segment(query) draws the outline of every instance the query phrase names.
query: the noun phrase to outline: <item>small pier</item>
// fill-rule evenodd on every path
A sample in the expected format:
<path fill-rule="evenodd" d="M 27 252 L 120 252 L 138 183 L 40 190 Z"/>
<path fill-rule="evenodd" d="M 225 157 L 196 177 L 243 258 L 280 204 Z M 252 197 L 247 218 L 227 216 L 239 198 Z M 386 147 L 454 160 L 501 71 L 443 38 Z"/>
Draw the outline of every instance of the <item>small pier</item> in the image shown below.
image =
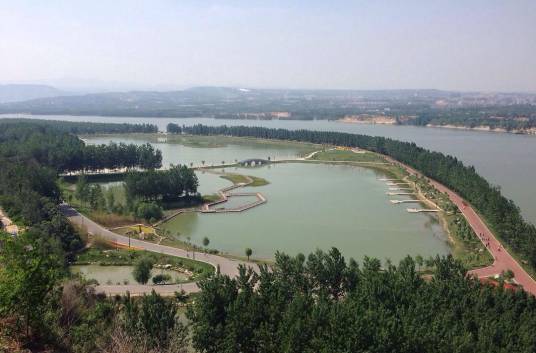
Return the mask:
<path fill-rule="evenodd" d="M 413 190 L 412 188 L 408 188 L 392 187 L 387 188 L 391 191 L 409 191 Z"/>
<path fill-rule="evenodd" d="M 405 203 L 419 203 L 422 201 L 418 200 L 414 199 L 416 200 L 411 199 L 413 200 L 390 200 L 390 202 L 394 204 Z"/>
<path fill-rule="evenodd" d="M 412 213 L 428 213 L 439 212 L 439 210 L 437 209 L 421 209 L 411 208 L 407 208 L 407 212 Z"/>
<path fill-rule="evenodd" d="M 403 195 L 417 195 L 413 192 L 387 192 L 386 194 L 390 196 Z"/>
<path fill-rule="evenodd" d="M 382 181 L 387 181 L 391 182 L 395 181 L 399 181 L 401 179 L 393 179 L 385 178 L 381 178 L 377 180 Z"/>
<path fill-rule="evenodd" d="M 225 200 L 219 200 L 219 201 L 204 205 L 204 206 L 201 210 L 202 213 L 225 213 L 242 212 L 263 204 L 267 202 L 266 198 L 260 193 L 234 193 L 225 195 Z M 227 208 L 229 209 L 221 208 L 210 208 L 215 205 L 223 203 L 227 201 L 229 197 L 233 197 L 234 196 L 254 196 L 258 199 L 254 202 L 250 203 L 234 208 Z"/>
<path fill-rule="evenodd" d="M 202 213 L 221 213 L 242 212 L 265 203 L 267 202 L 266 198 L 261 193 L 249 192 L 230 192 L 237 189 L 245 187 L 253 183 L 253 180 L 247 176 L 248 182 L 244 182 L 231 185 L 227 187 L 221 189 L 216 193 L 221 197 L 217 200 L 209 203 L 204 204 L 199 210 Z M 221 207 L 216 208 L 215 206 L 228 202 L 229 198 L 234 197 L 241 197 L 247 196 L 252 196 L 257 198 L 257 200 L 237 207 L 231 208 L 227 208 Z M 223 174 L 221 173 L 214 173 L 217 174 Z"/>
<path fill-rule="evenodd" d="M 387 185 L 390 186 L 405 185 L 410 185 L 410 183 L 406 182 L 396 182 L 398 183 L 392 182 L 387 182 Z"/>

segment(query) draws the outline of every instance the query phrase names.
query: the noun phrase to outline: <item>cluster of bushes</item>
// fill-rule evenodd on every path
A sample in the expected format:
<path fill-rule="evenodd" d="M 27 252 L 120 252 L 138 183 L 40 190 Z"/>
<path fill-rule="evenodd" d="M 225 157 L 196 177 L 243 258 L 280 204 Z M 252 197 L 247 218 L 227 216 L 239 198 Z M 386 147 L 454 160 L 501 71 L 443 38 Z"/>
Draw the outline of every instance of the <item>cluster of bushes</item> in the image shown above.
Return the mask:
<path fill-rule="evenodd" d="M 159 200 L 164 201 L 173 201 L 185 196 L 195 195 L 197 192 L 198 180 L 193 170 L 184 165 L 172 166 L 167 170 L 150 170 L 142 172 L 129 172 L 125 179 L 125 187 L 128 198 L 155 201 Z"/>

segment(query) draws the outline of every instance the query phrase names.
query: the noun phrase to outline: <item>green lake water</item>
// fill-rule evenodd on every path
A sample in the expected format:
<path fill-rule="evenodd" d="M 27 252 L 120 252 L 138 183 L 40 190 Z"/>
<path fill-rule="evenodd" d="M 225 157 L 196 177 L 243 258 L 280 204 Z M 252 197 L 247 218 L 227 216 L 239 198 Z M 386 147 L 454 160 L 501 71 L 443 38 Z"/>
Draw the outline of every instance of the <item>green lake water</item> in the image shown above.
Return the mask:
<path fill-rule="evenodd" d="M 210 214 L 190 213 L 180 215 L 164 225 L 174 235 L 180 234 L 182 241 L 190 237 L 192 243 L 201 245 L 204 237 L 210 238 L 210 248 L 242 256 L 246 247 L 252 248 L 256 258 L 273 258 L 275 251 L 283 251 L 291 254 L 308 253 L 317 249 L 329 250 L 333 246 L 338 247 L 345 256 L 361 260 L 365 255 L 397 261 L 407 255 L 431 256 L 450 253 L 445 234 L 435 215 L 427 214 L 410 214 L 406 210 L 411 204 L 394 205 L 389 202 L 390 198 L 404 199 L 386 195 L 388 188 L 387 184 L 377 179 L 386 176 L 372 169 L 340 165 L 289 163 L 270 165 L 258 168 L 225 168 L 226 172 L 258 176 L 267 179 L 270 184 L 264 186 L 239 189 L 235 192 L 262 192 L 269 201 L 265 204 L 241 213 Z M 212 148 L 189 147 L 174 143 L 159 143 L 154 146 L 162 150 L 164 163 L 198 164 L 202 160 L 216 162 L 223 159 L 230 161 L 270 156 L 280 158 L 296 157 L 301 151 L 291 146 L 228 145 L 224 147 Z M 212 173 L 197 172 L 200 183 L 199 191 L 203 194 L 211 194 L 232 183 Z M 142 139 L 107 137 L 87 140 L 90 143 L 125 142 L 146 143 Z M 217 207 L 232 207 L 251 202 L 252 198 L 231 198 L 230 203 Z"/>
<path fill-rule="evenodd" d="M 340 249 L 345 256 L 361 260 L 365 255 L 397 261 L 409 254 L 428 256 L 450 253 L 444 231 L 433 214 L 411 214 L 406 211 L 407 205 L 394 205 L 389 202 L 390 196 L 386 195 L 387 183 L 377 180 L 385 175 L 372 170 L 358 167 L 295 163 L 273 165 L 254 169 L 237 170 L 242 173 L 266 178 L 271 184 L 260 187 L 241 189 L 245 191 L 262 192 L 269 201 L 265 204 L 241 213 L 209 214 L 192 213 L 182 214 L 163 226 L 184 240 L 189 236 L 194 244 L 201 245 L 204 237 L 210 238 L 210 247 L 233 254 L 242 255 L 246 247 L 252 248 L 257 258 L 272 258 L 275 251 L 283 251 L 290 254 L 308 253 L 317 249 L 327 250 L 334 246 Z"/>

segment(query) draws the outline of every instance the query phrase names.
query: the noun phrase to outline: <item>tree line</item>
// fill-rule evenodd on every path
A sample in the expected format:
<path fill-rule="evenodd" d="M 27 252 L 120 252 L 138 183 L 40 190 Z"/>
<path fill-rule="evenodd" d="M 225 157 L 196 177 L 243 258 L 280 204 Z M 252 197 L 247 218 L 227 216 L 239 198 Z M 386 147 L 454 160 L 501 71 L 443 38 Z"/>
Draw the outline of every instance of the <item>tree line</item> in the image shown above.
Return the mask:
<path fill-rule="evenodd" d="M 76 122 L 69 121 L 17 118 L 5 118 L 0 120 L 0 124 L 4 126 L 12 124 L 21 126 L 32 127 L 36 126 L 54 130 L 78 135 L 81 134 L 105 134 L 128 133 L 158 133 L 158 128 L 156 125 L 143 123 L 139 124 L 117 123 Z"/>
<path fill-rule="evenodd" d="M 127 168 L 153 169 L 161 167 L 162 157 L 161 152 L 149 144 L 139 145 L 129 144 L 87 145 L 75 135 L 56 124 L 35 124 L 26 121 L 18 122 L 13 122 L 9 119 L 2 119 L 0 123 L 0 156 L 12 160 L 27 160 L 32 159 L 59 172 L 83 171 L 96 171 L 104 169 Z"/>
<path fill-rule="evenodd" d="M 260 127 L 228 126 L 211 127 L 202 125 L 182 126 L 181 131 L 186 133 L 200 135 L 226 135 L 300 141 L 321 144 L 330 144 L 351 147 L 358 147 L 389 156 L 419 171 L 426 176 L 438 181 L 459 194 L 473 205 L 485 218 L 499 238 L 523 259 L 532 269 L 536 271 L 536 227 L 524 220 L 519 209 L 513 202 L 502 195 L 499 187 L 491 184 L 476 172 L 474 167 L 465 165 L 455 157 L 428 150 L 418 146 L 414 143 L 397 141 L 389 138 L 337 132 L 323 131 L 273 129 Z"/>
<path fill-rule="evenodd" d="M 141 172 L 128 172 L 124 180 L 127 197 L 131 199 L 141 199 L 145 201 L 173 201 L 185 196 L 195 195 L 197 193 L 198 181 L 196 174 L 193 170 L 184 165 L 172 166 L 167 170 L 149 170 Z"/>

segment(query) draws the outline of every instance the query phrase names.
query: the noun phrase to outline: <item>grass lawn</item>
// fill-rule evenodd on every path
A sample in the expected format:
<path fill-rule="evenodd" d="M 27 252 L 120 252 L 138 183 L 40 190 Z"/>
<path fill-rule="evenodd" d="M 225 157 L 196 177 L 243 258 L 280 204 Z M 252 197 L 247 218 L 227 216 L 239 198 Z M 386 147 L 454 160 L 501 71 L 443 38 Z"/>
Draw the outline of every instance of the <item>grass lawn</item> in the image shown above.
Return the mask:
<path fill-rule="evenodd" d="M 493 259 L 491 255 L 474 233 L 470 239 L 462 239 L 458 230 L 458 226 L 456 222 L 457 218 L 464 217 L 460 214 L 455 214 L 453 215 L 445 215 L 445 221 L 447 222 L 449 234 L 453 238 L 454 242 L 452 245 L 453 256 L 460 261 L 469 269 L 482 267 L 490 265 L 493 263 Z"/>
<path fill-rule="evenodd" d="M 254 187 L 263 186 L 269 184 L 269 183 L 266 179 L 258 177 L 252 176 L 245 176 L 245 175 L 229 173 L 230 174 L 221 175 L 220 177 L 227 180 L 231 181 L 233 184 L 246 183 L 250 181 L 250 179 L 253 180 L 252 184 L 248 185 Z"/>
<path fill-rule="evenodd" d="M 327 161 L 337 161 L 360 162 L 386 162 L 384 158 L 375 153 L 366 151 L 361 151 L 357 153 L 350 150 L 342 150 L 337 149 L 333 150 L 328 150 L 317 153 L 310 160 Z"/>
<path fill-rule="evenodd" d="M 440 215 L 451 239 L 452 252 L 454 257 L 462 262 L 468 269 L 482 267 L 489 265 L 493 263 L 493 259 L 482 243 L 472 231 L 470 236 L 462 237 L 462 232 L 459 224 L 463 215 L 460 214 L 457 208 L 451 201 L 447 195 L 439 192 L 427 181 L 422 178 L 417 178 L 411 175 L 408 179 L 416 183 L 418 188 L 425 197 L 440 207 L 443 211 Z"/>
<path fill-rule="evenodd" d="M 151 142 L 162 142 L 162 139 L 166 139 L 167 143 L 172 143 L 179 144 L 190 147 L 207 148 L 213 148 L 224 147 L 230 144 L 239 145 L 247 145 L 264 146 L 274 148 L 296 148 L 299 154 L 304 154 L 319 150 L 322 146 L 314 144 L 290 141 L 275 140 L 246 137 L 239 137 L 215 135 L 208 136 L 192 135 L 178 135 L 170 134 L 166 135 L 151 133 L 132 133 L 130 134 L 105 134 L 89 135 L 86 137 L 120 137 L 144 140 Z M 86 136 L 82 135 L 79 137 L 83 138 Z"/>

